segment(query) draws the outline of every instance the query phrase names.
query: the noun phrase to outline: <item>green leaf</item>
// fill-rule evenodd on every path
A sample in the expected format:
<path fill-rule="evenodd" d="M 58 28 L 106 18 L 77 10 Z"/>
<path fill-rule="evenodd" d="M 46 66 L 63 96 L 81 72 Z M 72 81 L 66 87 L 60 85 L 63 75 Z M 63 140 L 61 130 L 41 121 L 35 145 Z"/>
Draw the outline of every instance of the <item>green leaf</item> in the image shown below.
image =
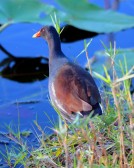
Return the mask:
<path fill-rule="evenodd" d="M 103 67 L 107 81 L 107 83 L 111 83 L 111 79 L 109 73 L 108 74 L 108 70 L 105 65 L 104 67 L 103 65 Z"/>
<path fill-rule="evenodd" d="M 115 68 L 119 76 L 120 76 L 121 73 L 122 75 L 121 65 L 124 69 L 125 71 L 124 73 L 126 73 L 126 71 L 125 69 L 130 70 L 134 65 L 134 49 L 130 48 L 125 48 L 127 49 L 118 49 L 118 52 L 116 56 L 114 61 L 115 63 Z M 97 72 L 102 75 L 104 74 L 103 64 L 104 65 L 106 66 L 108 70 L 112 68 L 111 67 L 108 63 L 108 61 L 110 59 L 106 59 L 109 58 L 106 53 L 104 50 L 99 51 L 95 52 L 96 58 L 97 56 L 98 61 L 92 65 L 92 67 L 93 71 Z M 103 58 L 105 58 L 104 62 L 100 62 L 100 60 Z M 120 66 L 120 61 L 121 63 L 121 64 Z"/>
<path fill-rule="evenodd" d="M 0 5 L 0 23 L 3 24 L 10 22 L 10 23 L 23 22 L 35 22 L 47 24 L 51 22 L 50 18 L 49 18 L 48 14 L 55 11 L 55 9 L 54 7 L 41 2 L 38 0 L 27 0 L 29 1 L 23 0 L 1 0 Z M 42 18 L 41 16 L 42 13 Z"/>
<path fill-rule="evenodd" d="M 79 1 L 77 0 L 56 0 L 62 8 L 63 11 L 66 12 L 66 15 L 64 19 L 66 22 L 72 25 L 82 29 L 96 32 L 103 33 L 107 33 L 119 31 L 123 29 L 130 28 L 134 26 L 134 17 L 119 13 L 115 12 L 111 10 L 105 10 L 84 0 Z"/>
<path fill-rule="evenodd" d="M 110 81 L 102 75 L 98 74 L 100 73 L 94 72 L 93 73 L 94 75 L 103 81 L 108 84 L 110 84 Z"/>
<path fill-rule="evenodd" d="M 134 17 L 119 13 L 115 12 L 111 10 L 105 10 L 84 0 L 79 1 L 75 0 L 56 0 L 59 5 L 61 6 L 61 10 L 57 10 L 54 6 L 44 3 L 39 0 L 27 0 L 29 1 L 23 0 L 1 0 L 0 3 L 0 23 L 8 25 L 12 23 L 25 22 L 31 22 L 43 24 L 43 25 L 52 24 L 52 22 L 49 15 L 53 15 L 55 12 L 58 19 L 60 19 L 60 22 L 70 24 L 74 26 L 85 30 L 97 32 L 102 33 L 106 33 L 120 31 L 120 30 L 129 28 L 134 27 Z"/>
<path fill-rule="evenodd" d="M 117 55 L 115 59 L 115 61 L 119 63 L 119 59 L 121 61 L 125 69 L 127 63 L 127 69 L 130 69 L 134 64 L 134 49 L 130 49 L 132 48 L 128 49 L 130 48 L 126 49 L 121 49 L 119 50 Z M 126 60 L 124 60 L 124 57 L 126 57 Z"/>

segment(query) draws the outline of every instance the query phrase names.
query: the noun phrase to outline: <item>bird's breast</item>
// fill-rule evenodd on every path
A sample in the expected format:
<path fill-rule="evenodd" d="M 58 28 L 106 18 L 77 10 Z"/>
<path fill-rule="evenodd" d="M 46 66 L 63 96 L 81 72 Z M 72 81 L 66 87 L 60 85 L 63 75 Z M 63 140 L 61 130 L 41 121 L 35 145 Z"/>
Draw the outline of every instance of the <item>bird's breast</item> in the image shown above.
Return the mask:
<path fill-rule="evenodd" d="M 59 99 L 56 93 L 57 93 L 56 90 L 54 82 L 55 81 L 49 83 L 49 92 L 50 98 L 52 102 L 57 109 L 61 111 L 64 111 L 65 113 L 65 110 L 62 103 Z"/>

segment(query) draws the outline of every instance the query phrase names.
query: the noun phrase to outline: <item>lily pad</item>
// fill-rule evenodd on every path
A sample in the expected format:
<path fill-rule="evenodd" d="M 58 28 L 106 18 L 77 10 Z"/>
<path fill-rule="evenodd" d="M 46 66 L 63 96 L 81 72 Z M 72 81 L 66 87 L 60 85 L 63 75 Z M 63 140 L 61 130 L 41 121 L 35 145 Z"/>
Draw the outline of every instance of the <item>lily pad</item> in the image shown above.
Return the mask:
<path fill-rule="evenodd" d="M 106 33 L 120 31 L 120 30 L 129 28 L 134 27 L 134 17 L 127 15 L 115 12 L 111 10 L 105 10 L 84 0 L 79 1 L 75 0 L 56 0 L 57 4 L 61 6 L 60 10 L 57 10 L 54 6 L 50 5 L 49 5 L 38 0 L 1 0 L 0 9 L 0 24 L 4 24 L 5 26 L 4 28 L 11 23 L 26 22 L 30 22 L 39 23 L 44 25 L 48 24 L 52 24 L 50 17 L 53 13 L 56 13 L 57 17 L 60 19 L 61 23 L 65 23 L 76 27 L 85 30 L 101 33 Z"/>
<path fill-rule="evenodd" d="M 10 22 L 10 23 L 23 22 L 42 22 L 44 21 L 50 23 L 50 19 L 46 18 L 46 16 L 52 12 L 54 12 L 55 8 L 53 6 L 43 3 L 38 0 L 27 0 L 29 1 L 23 0 L 1 0 L 0 9 L 0 23 L 3 24 Z M 45 21 L 44 19 L 45 17 Z"/>
<path fill-rule="evenodd" d="M 119 60 L 124 68 L 125 68 L 125 60 L 126 58 L 127 69 L 130 70 L 134 65 L 134 49 L 130 48 L 126 48 L 128 49 L 119 49 L 117 54 L 115 58 L 115 67 L 117 71 L 119 71 L 120 74 L 120 67 Z M 92 67 L 93 71 L 97 72 L 101 74 L 103 74 L 104 73 L 103 66 L 104 65 L 108 67 L 106 68 L 110 68 L 110 66 L 107 66 L 109 60 L 108 58 L 109 58 L 106 54 L 104 50 L 99 51 L 95 52 L 95 54 L 97 58 L 97 62 L 92 65 Z M 102 60 L 104 61 L 99 61 Z"/>
<path fill-rule="evenodd" d="M 87 1 L 83 0 L 79 1 L 75 0 L 56 0 L 56 1 L 61 7 L 64 12 L 66 12 L 66 18 L 63 18 L 67 21 L 66 22 L 74 26 L 82 29 L 96 32 L 101 33 L 107 33 L 114 32 L 129 28 L 134 27 L 134 17 L 127 15 L 115 12 L 111 10 L 104 10 L 104 9 L 92 4 Z"/>

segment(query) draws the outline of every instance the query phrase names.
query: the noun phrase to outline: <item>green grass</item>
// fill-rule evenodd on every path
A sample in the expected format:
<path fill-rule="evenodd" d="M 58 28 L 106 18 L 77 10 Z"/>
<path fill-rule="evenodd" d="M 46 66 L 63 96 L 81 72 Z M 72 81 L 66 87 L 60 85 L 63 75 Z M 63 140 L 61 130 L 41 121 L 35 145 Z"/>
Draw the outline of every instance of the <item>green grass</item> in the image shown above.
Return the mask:
<path fill-rule="evenodd" d="M 104 66 L 104 76 L 103 76 L 95 72 L 92 72 L 105 83 L 106 87 L 101 88 L 102 104 L 105 113 L 101 116 L 97 116 L 93 118 L 88 117 L 83 120 L 77 117 L 73 124 L 68 124 L 60 119 L 60 115 L 58 111 L 59 117 L 59 121 L 58 125 L 53 128 L 54 134 L 46 136 L 42 128 L 38 124 L 35 120 L 35 124 L 41 133 L 42 136 L 37 136 L 41 146 L 35 149 L 33 148 L 31 152 L 26 145 L 26 142 L 22 141 L 20 133 L 16 133 L 9 129 L 9 138 L 11 139 L 21 146 L 21 148 L 17 149 L 17 153 L 13 148 L 10 152 L 6 150 L 7 155 L 3 155 L 6 162 L 9 167 L 14 167 L 19 164 L 23 165 L 27 168 L 33 167 L 38 168 L 48 167 L 85 168 L 114 168 L 112 167 L 119 168 L 133 168 L 134 162 L 134 100 L 133 100 L 129 90 L 130 86 L 130 80 L 134 75 L 134 74 L 130 74 L 134 68 L 128 69 L 127 66 L 127 60 L 124 56 L 124 63 L 120 62 L 115 62 L 116 52 L 114 47 L 114 50 L 105 48 L 105 52 L 106 51 L 111 63 L 109 67 Z M 118 76 L 115 68 L 115 64 L 117 65 L 122 75 Z M 12 165 L 12 160 L 14 160 L 14 165 Z M 109 71 L 111 74 L 110 76 Z"/>

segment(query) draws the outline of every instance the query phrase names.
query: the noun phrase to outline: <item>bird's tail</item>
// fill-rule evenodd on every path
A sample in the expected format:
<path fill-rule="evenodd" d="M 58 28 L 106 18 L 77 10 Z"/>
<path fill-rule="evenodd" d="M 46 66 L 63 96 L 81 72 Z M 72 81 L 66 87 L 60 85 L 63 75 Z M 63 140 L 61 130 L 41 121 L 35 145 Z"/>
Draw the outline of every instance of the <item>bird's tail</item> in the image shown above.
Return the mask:
<path fill-rule="evenodd" d="M 102 115 L 103 111 L 101 106 L 102 105 L 98 103 L 92 106 L 93 108 L 92 112 L 92 116 L 90 117 L 94 117 L 96 115 Z"/>

